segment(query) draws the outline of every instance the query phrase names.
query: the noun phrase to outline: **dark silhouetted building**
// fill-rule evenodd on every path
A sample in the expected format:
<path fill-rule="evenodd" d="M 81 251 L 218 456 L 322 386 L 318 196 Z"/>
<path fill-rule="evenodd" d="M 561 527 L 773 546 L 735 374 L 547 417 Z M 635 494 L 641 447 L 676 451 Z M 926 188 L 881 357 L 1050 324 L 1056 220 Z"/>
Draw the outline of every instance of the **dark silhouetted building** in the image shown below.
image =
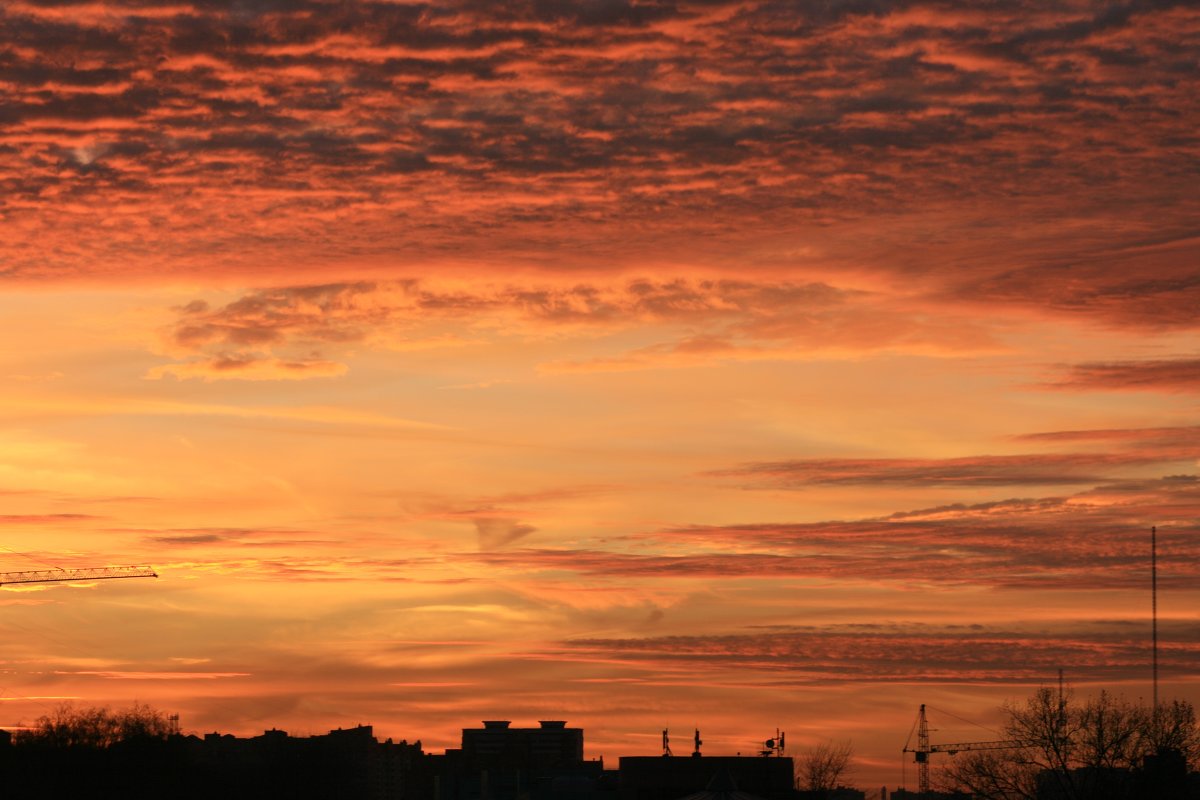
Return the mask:
<path fill-rule="evenodd" d="M 420 742 L 377 742 L 371 726 L 357 726 L 310 737 L 291 737 L 284 731 L 271 729 L 256 737 L 242 738 L 212 732 L 203 737 L 170 737 L 185 750 L 186 761 L 196 767 L 196 783 L 207 786 L 219 797 L 314 797 L 360 800 L 423 800 L 423 795 L 413 792 L 413 776 L 423 756 Z"/>
<path fill-rule="evenodd" d="M 675 800 L 706 791 L 711 782 L 723 772 L 730 777 L 740 792 L 760 797 L 764 800 L 789 800 L 793 795 L 793 760 L 789 757 L 767 757 L 657 756 L 653 757 L 620 757 L 619 763 L 620 800 Z"/>
<path fill-rule="evenodd" d="M 760 797 L 741 791 L 738 787 L 735 780 L 725 771 L 721 771 L 712 778 L 704 791 L 689 795 L 681 800 L 764 800 Z"/>
<path fill-rule="evenodd" d="M 1156 752 L 1145 756 L 1140 769 L 1116 768 L 1087 768 L 1073 769 L 1067 774 L 1049 770 L 1037 775 L 1037 800 L 1060 800 L 1077 797 L 1128 798 L 1160 800 L 1193 800 L 1200 796 L 1189 773 L 1185 756 L 1178 749 L 1162 748 Z"/>
<path fill-rule="evenodd" d="M 865 800 L 866 792 L 854 788 L 838 786 L 832 789 L 824 790 L 797 790 L 793 796 L 794 800 Z M 886 789 L 883 789 L 884 796 L 882 800 L 886 800 Z"/>
<path fill-rule="evenodd" d="M 425 755 L 421 784 L 430 800 L 603 800 L 616 797 L 616 776 L 603 770 L 603 761 L 585 761 L 583 755 L 583 729 L 567 727 L 565 721 L 541 721 L 537 728 L 519 728 L 504 720 L 488 720 L 479 728 L 462 729 L 462 748 L 447 750 L 444 755 Z"/>
<path fill-rule="evenodd" d="M 959 792 L 948 792 L 932 791 L 923 794 L 916 791 L 897 788 L 889 796 L 889 800 L 971 800 L 971 795 Z"/>
<path fill-rule="evenodd" d="M 163 797 L 184 800 L 429 800 L 413 780 L 423 754 L 420 744 L 378 742 L 367 725 L 316 736 L 299 738 L 278 730 L 265 731 L 261 736 L 243 738 L 215 733 L 199 736 L 135 737 L 106 747 L 14 743 L 0 749 L 0 781 L 6 796 L 119 798 L 126 800 Z"/>
<path fill-rule="evenodd" d="M 484 721 L 483 728 L 462 730 L 462 750 L 464 758 L 471 763 L 483 763 L 501 761 L 522 764 L 531 769 L 540 769 L 583 762 L 583 730 L 579 728 L 568 728 L 565 721 L 540 721 L 538 728 L 512 728 L 510 721 Z"/>

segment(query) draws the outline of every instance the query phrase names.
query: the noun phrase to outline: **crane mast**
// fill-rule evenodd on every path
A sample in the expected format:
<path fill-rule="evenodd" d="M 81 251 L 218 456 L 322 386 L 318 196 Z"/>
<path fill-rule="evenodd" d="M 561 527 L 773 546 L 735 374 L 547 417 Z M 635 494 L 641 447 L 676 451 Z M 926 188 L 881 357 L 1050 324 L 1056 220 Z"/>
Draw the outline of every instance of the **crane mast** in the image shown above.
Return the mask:
<path fill-rule="evenodd" d="M 999 740 L 942 744 L 930 744 L 928 723 L 925 704 L 920 705 L 917 723 L 917 745 L 915 749 L 905 746 L 903 753 L 913 753 L 918 773 L 918 793 L 921 798 L 926 797 L 930 791 L 929 770 L 929 756 L 934 753 L 946 753 L 952 756 L 960 752 L 979 750 L 1011 749 L 1022 746 L 1022 742 L 1015 740 Z"/>
<path fill-rule="evenodd" d="M 0 572 L 0 586 L 14 584 L 47 583 L 117 579 L 128 578 L 157 578 L 158 576 L 150 566 L 109 566 L 97 568 L 56 569 L 18 572 Z"/>

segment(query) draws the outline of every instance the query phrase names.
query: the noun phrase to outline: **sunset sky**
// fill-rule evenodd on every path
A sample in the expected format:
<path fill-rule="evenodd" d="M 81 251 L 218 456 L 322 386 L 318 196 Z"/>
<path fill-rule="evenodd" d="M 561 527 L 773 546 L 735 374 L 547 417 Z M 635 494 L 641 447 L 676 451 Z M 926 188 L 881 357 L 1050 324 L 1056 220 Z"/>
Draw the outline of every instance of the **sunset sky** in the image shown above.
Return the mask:
<path fill-rule="evenodd" d="M 439 752 L 482 719 L 562 719 L 585 728 L 587 756 L 653 755 L 667 726 L 685 751 L 696 726 L 710 754 L 746 753 L 781 727 L 793 753 L 826 739 L 853 739 L 860 787 L 900 784 L 900 751 L 920 703 L 995 728 L 1000 705 L 1064 674 L 1082 695 L 1106 688 L 1131 700 L 1150 697 L 1149 526 L 1159 526 L 1162 695 L 1200 700 L 1200 13 L 1195 3 L 620 0 L 413 3 L 300 0 L 8 0 L 0 19 L 0 570 L 147 563 L 160 579 L 0 589 L 0 725 L 26 724 L 66 699 L 82 705 L 146 703 L 180 715 L 185 731 L 318 733 L 359 723 Z M 936 742 L 997 738 L 932 710 Z"/>

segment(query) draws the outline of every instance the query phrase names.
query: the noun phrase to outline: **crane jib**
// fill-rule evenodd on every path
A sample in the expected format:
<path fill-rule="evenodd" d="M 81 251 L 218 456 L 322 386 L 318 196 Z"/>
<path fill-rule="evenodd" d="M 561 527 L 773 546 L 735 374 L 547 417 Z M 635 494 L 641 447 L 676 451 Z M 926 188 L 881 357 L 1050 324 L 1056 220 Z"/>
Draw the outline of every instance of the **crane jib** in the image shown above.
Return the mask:
<path fill-rule="evenodd" d="M 158 578 L 157 574 L 150 566 L 116 566 L 114 567 L 63 569 L 0 573 L 0 586 L 11 584 L 47 583 L 118 579 L 125 578 Z"/>

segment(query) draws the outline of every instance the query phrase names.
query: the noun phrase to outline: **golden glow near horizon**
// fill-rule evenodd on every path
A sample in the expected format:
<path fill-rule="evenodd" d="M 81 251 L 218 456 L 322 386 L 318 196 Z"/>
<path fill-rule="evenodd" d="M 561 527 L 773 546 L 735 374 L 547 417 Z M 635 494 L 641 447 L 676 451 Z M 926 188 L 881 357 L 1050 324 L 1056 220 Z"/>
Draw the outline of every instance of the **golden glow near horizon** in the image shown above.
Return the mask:
<path fill-rule="evenodd" d="M 0 569 L 153 563 L 160 580 L 1 589 L 0 725 L 27 723 L 65 698 L 84 704 L 149 703 L 181 715 L 184 729 L 251 733 L 274 725 L 302 735 L 357 723 L 440 750 L 481 719 L 566 719 L 585 728 L 588 756 L 655 753 L 661 728 L 703 729 L 707 753 L 749 752 L 780 727 L 794 751 L 827 738 L 853 738 L 860 786 L 899 783 L 897 755 L 920 702 L 992 724 L 999 705 L 1065 673 L 1078 688 L 1149 697 L 1149 526 L 1159 526 L 1162 693 L 1197 700 L 1200 458 L 1196 140 L 1195 8 L 1103 16 L 1086 4 L 1015 10 L 772 13 L 765 4 L 564 4 L 557 15 L 447 8 L 421 15 L 399 5 L 181 6 L 167 16 L 123 2 L 67 6 L 28 1 L 0 15 L 23 44 L 4 55 L 10 108 L 0 140 Z"/>

